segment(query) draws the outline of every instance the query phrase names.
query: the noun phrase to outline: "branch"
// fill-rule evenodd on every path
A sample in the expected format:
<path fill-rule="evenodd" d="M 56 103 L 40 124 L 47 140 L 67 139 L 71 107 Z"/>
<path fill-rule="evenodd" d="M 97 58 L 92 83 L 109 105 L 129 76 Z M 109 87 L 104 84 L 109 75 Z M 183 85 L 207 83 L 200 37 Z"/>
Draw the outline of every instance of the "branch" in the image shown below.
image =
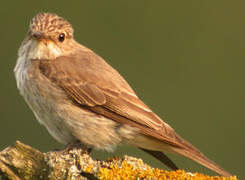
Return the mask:
<path fill-rule="evenodd" d="M 207 180 L 212 179 L 219 180 L 237 180 L 236 176 L 227 178 L 219 177 L 212 177 L 198 173 L 187 173 L 183 170 L 173 171 L 167 171 L 153 168 L 146 164 L 142 160 L 133 157 L 125 156 L 122 158 L 116 158 L 104 161 L 93 160 L 88 154 L 78 147 L 74 147 L 70 150 L 52 151 L 54 152 L 43 153 L 29 146 L 17 141 L 14 145 L 7 148 L 0 152 L 0 179 L 23 180 L 38 180 L 42 179 L 47 180 L 70 180 L 74 179 L 79 180 L 83 180 L 87 179 L 92 180 L 105 179 L 103 180 L 112 179 L 169 179 L 169 180 L 173 179 L 198 180 L 203 179 Z"/>

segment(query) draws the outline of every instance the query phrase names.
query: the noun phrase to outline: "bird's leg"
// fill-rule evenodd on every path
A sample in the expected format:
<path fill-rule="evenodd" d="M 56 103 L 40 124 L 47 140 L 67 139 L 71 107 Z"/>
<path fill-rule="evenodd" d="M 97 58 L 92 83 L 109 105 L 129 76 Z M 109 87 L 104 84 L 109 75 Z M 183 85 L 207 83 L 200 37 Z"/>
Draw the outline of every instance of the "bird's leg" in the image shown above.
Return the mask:
<path fill-rule="evenodd" d="M 90 147 L 88 147 L 80 142 L 81 141 L 77 140 L 72 142 L 71 142 L 66 145 L 64 149 L 61 150 L 62 153 L 69 153 L 71 150 L 76 149 L 81 149 L 83 153 L 85 153 L 90 154 L 92 150 L 92 148 Z"/>

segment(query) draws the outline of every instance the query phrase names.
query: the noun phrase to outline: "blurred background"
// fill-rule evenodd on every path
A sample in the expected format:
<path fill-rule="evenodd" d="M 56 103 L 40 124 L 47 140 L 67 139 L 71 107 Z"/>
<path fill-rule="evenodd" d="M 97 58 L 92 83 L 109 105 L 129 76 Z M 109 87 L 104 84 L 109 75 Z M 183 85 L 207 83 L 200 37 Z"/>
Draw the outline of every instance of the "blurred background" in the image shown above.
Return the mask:
<path fill-rule="evenodd" d="M 0 75 L 1 89 L 0 114 L 1 118 L 0 131 L 0 150 L 1 150 L 19 140 L 44 152 L 58 148 L 62 148 L 35 119 L 33 114 L 17 91 L 13 71 L 17 56 L 18 49 L 27 32 L 29 21 L 37 12 L 53 12 L 69 20 L 75 29 L 75 37 L 79 42 L 93 50 L 105 59 L 125 77 L 141 98 L 147 104 L 161 117 L 165 119 L 181 136 L 196 146 L 206 155 L 227 170 L 243 179 L 245 175 L 244 167 L 245 137 L 244 125 L 245 99 L 244 69 L 245 65 L 245 1 L 241 0 L 233 1 L 226 0 L 208 1 L 197 0 L 181 1 L 114 0 L 101 1 L 97 0 L 83 1 L 43 1 L 6 1 L 1 3 L 0 12 L 0 34 L 1 38 L 0 45 L 1 52 L 0 57 Z M 167 168 L 154 159 L 133 147 L 120 146 L 114 153 L 109 153 L 93 151 L 93 156 L 99 159 L 126 154 L 143 158 L 145 162 L 160 168 Z M 197 171 L 212 174 L 212 172 L 194 162 L 179 156 L 169 155 L 180 167 L 193 172 Z"/>

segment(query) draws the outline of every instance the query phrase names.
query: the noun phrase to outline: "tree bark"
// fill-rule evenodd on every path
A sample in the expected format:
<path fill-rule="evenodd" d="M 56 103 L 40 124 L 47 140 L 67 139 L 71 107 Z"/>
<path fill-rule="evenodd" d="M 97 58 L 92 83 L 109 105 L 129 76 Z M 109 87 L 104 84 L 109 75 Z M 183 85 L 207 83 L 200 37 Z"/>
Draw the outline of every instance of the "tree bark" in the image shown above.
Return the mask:
<path fill-rule="evenodd" d="M 171 171 L 171 172 L 150 167 L 141 160 L 133 157 L 125 156 L 122 158 L 115 158 L 104 161 L 93 160 L 88 153 L 83 150 L 78 146 L 75 146 L 71 148 L 53 152 L 43 153 L 33 148 L 18 141 L 14 145 L 7 148 L 0 152 L 0 180 L 43 180 L 83 180 L 88 179 L 92 180 L 103 179 L 105 180 L 110 179 L 127 179 L 131 180 L 136 179 L 178 179 L 183 179 L 187 180 L 190 179 L 194 180 L 203 179 L 213 179 L 214 177 L 209 176 L 198 173 L 187 173 L 183 170 Z M 237 180 L 236 176 L 227 178 L 221 177 L 215 177 L 216 180 L 222 179 L 223 180 Z"/>

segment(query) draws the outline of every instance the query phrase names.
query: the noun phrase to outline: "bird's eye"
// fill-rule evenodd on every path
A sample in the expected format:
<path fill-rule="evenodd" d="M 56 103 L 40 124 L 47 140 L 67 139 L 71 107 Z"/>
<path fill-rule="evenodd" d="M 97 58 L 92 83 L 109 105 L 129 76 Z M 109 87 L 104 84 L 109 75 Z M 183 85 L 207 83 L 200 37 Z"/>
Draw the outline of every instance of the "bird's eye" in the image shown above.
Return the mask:
<path fill-rule="evenodd" d="M 58 38 L 59 42 L 63 42 L 65 39 L 65 34 L 63 33 L 61 33 Z"/>

